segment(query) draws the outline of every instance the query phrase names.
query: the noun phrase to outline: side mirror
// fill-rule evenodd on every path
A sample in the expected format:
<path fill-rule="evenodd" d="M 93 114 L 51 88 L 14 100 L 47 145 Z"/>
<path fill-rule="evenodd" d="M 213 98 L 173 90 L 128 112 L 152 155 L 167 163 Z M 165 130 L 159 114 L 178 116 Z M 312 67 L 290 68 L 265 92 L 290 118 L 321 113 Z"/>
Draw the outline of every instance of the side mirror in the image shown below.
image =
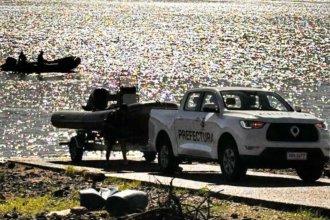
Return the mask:
<path fill-rule="evenodd" d="M 219 107 L 217 105 L 213 104 L 205 104 L 202 109 L 203 112 L 213 112 L 218 113 L 219 111 Z"/>

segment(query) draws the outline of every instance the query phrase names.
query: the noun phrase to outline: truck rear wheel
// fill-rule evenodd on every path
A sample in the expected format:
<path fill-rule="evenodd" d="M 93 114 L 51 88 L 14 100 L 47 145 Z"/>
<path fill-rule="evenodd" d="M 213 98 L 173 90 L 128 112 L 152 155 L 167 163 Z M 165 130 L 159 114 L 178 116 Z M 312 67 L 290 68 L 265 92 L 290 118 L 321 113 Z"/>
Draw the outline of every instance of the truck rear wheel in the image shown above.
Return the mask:
<path fill-rule="evenodd" d="M 145 154 L 143 156 L 147 162 L 151 162 L 155 160 L 156 158 L 156 152 L 150 152 L 146 151 L 142 153 Z"/>
<path fill-rule="evenodd" d="M 309 183 L 314 182 L 321 177 L 324 169 L 324 163 L 307 163 L 303 165 L 296 168 L 296 171 L 299 177 L 305 182 Z"/>
<path fill-rule="evenodd" d="M 225 141 L 222 145 L 218 157 L 221 169 L 222 176 L 227 180 L 230 181 L 234 181 L 239 179 L 245 176 L 247 169 L 242 163 L 240 160 L 238 151 L 236 145 L 236 143 L 232 140 L 228 141 Z"/>
<path fill-rule="evenodd" d="M 76 136 L 77 137 L 73 137 L 70 139 L 69 148 L 70 156 L 73 163 L 78 163 L 82 161 L 83 153 L 83 149 L 81 145 L 81 143 L 78 137 Z"/>
<path fill-rule="evenodd" d="M 170 174 L 175 172 L 178 168 L 178 162 L 173 153 L 171 145 L 168 141 L 166 141 L 161 143 L 158 154 L 158 161 L 161 171 L 165 173 L 169 173 Z"/>

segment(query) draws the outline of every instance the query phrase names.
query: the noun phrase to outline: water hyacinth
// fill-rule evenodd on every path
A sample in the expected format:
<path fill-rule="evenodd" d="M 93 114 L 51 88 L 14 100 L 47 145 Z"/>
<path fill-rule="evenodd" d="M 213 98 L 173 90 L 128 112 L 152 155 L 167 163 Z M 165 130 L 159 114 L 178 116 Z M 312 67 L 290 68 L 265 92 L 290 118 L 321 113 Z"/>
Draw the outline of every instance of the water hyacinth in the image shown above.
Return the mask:
<path fill-rule="evenodd" d="M 325 1 L 301 2 L 279 1 L 274 2 L 252 1 L 208 2 L 207 1 L 167 2 L 150 1 L 146 2 L 67 0 L 26 1 L 18 0 L 1 2 L 0 55 L 0 63 L 10 56 L 16 57 L 22 49 L 30 61 L 35 61 L 40 49 L 45 52 L 45 58 L 49 60 L 71 55 L 82 57 L 82 62 L 75 73 L 59 74 L 55 73 L 23 76 L 11 73 L 0 72 L 0 152 L 0 157 L 60 154 L 68 151 L 58 144 L 58 131 L 51 126 L 49 121 L 51 113 L 62 109 L 81 110 L 93 88 L 102 87 L 114 91 L 122 84 L 138 84 L 141 101 L 156 100 L 164 100 L 179 101 L 186 89 L 201 86 L 245 86 L 262 87 L 280 92 L 294 104 L 330 121 L 330 58 L 329 54 L 330 42 L 330 4 Z M 119 80 L 120 75 L 125 75 L 133 81 Z"/>

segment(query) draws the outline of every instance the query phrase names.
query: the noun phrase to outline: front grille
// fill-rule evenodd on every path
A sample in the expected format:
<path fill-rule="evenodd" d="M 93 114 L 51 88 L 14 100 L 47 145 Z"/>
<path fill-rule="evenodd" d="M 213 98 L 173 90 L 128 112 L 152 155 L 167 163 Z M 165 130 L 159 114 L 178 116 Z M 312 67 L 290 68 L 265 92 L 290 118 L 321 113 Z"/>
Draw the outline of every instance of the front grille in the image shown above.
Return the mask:
<path fill-rule="evenodd" d="M 288 123 L 273 123 L 268 128 L 266 136 L 267 140 L 272 141 L 294 142 L 316 142 L 318 139 L 318 133 L 317 129 L 314 124 L 308 124 Z"/>

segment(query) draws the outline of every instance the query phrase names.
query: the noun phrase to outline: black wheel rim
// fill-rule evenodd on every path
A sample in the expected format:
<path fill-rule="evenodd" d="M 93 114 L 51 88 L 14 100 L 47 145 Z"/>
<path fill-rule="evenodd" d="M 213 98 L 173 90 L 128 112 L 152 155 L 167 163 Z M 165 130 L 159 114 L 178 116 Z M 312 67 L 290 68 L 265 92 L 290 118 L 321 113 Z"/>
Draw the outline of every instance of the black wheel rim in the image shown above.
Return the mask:
<path fill-rule="evenodd" d="M 229 148 L 225 150 L 223 156 L 223 167 L 226 174 L 233 174 L 235 170 L 236 163 L 236 159 L 234 150 L 230 148 Z"/>

